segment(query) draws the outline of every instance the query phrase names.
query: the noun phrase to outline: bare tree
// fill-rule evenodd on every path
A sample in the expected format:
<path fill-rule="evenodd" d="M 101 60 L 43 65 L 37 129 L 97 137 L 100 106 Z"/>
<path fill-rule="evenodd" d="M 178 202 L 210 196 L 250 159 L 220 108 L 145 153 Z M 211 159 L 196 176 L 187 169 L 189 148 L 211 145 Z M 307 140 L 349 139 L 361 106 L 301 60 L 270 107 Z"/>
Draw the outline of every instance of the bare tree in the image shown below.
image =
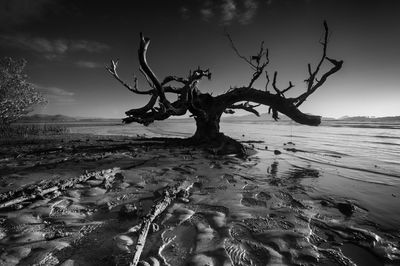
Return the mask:
<path fill-rule="evenodd" d="M 299 109 L 300 105 L 313 93 L 324 84 L 329 77 L 341 69 L 343 62 L 327 57 L 327 49 L 329 32 L 328 25 L 324 21 L 324 36 L 321 44 L 323 48 L 322 55 L 317 65 L 314 69 L 308 63 L 308 71 L 309 77 L 305 80 L 307 87 L 306 91 L 297 97 L 286 97 L 285 93 L 295 86 L 291 83 L 284 89 L 278 88 L 277 83 L 278 72 L 274 72 L 272 80 L 272 92 L 268 91 L 270 79 L 265 69 L 269 62 L 269 57 L 268 49 L 264 48 L 264 43 L 261 43 L 260 49 L 257 54 L 248 58 L 240 54 L 231 37 L 227 35 L 231 45 L 236 54 L 250 66 L 253 72 L 252 76 L 248 85 L 229 89 L 226 93 L 216 96 L 200 92 L 197 85 L 201 79 L 206 78 L 211 79 L 210 69 L 204 70 L 199 68 L 189 72 L 188 77 L 167 76 L 161 81 L 150 67 L 146 59 L 146 54 L 151 40 L 140 34 L 140 46 L 138 52 L 140 70 L 150 86 L 150 90 L 139 90 L 137 79 L 135 76 L 133 86 L 129 85 L 120 78 L 117 72 L 118 61 L 112 60 L 107 69 L 112 76 L 133 93 L 149 95 L 150 99 L 146 105 L 140 108 L 130 110 L 126 112 L 127 117 L 123 119 L 124 123 L 136 122 L 144 125 L 148 125 L 157 120 L 164 120 L 172 116 L 180 116 L 190 112 L 195 119 L 197 128 L 195 133 L 190 140 L 196 143 L 209 143 L 214 146 L 223 143 L 233 144 L 233 149 L 242 150 L 241 145 L 220 132 L 220 118 L 223 113 L 234 113 L 236 109 L 241 109 L 259 116 L 258 112 L 255 108 L 260 105 L 267 105 L 275 120 L 279 120 L 278 113 L 284 114 L 296 122 L 301 124 L 315 126 L 319 125 L 322 117 L 303 113 Z M 264 73 L 267 81 L 264 91 L 253 87 L 254 82 Z M 173 103 L 166 98 L 167 93 L 177 94 L 177 98 Z M 330 69 L 324 73 L 320 73 L 323 63 L 330 63 Z M 170 84 L 179 84 L 179 86 L 174 86 Z"/>
<path fill-rule="evenodd" d="M 33 107 L 37 105 L 46 102 L 42 95 L 38 92 L 34 86 L 26 81 L 26 75 L 23 71 L 27 62 L 23 59 L 19 60 L 14 60 L 11 58 L 7 57 L 0 60 L 0 124 L 4 124 L 7 125 L 33 110 Z"/>

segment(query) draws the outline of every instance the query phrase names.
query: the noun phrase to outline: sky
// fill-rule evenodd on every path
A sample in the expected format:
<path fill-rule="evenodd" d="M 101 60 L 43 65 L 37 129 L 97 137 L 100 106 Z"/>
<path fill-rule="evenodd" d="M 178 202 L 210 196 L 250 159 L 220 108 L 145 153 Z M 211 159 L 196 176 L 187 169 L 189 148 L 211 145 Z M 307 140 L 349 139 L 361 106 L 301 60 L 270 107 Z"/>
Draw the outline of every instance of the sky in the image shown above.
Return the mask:
<path fill-rule="evenodd" d="M 146 82 L 140 75 L 137 54 L 140 31 L 151 39 L 148 55 L 149 64 L 160 79 L 168 75 L 185 76 L 196 67 L 209 68 L 212 73 L 212 79 L 202 81 L 198 87 L 203 91 L 219 95 L 231 87 L 249 84 L 252 73 L 248 65 L 236 56 L 224 34 L 230 34 L 241 54 L 250 56 L 257 52 L 262 40 L 269 49 L 270 64 L 266 67 L 269 74 L 278 71 L 278 86 L 285 88 L 291 80 L 295 86 L 287 94 L 294 97 L 305 91 L 307 74 L 307 64 L 316 65 L 322 52 L 320 42 L 323 32 L 323 21 L 327 20 L 331 32 L 327 56 L 344 61 L 343 68 L 334 75 L 300 107 L 303 112 L 329 117 L 354 116 L 395 116 L 400 114 L 400 1 L 392 0 L 371 1 L 365 0 L 190 0 L 83 1 L 79 0 L 0 0 L 0 57 L 9 56 L 13 58 L 25 58 L 28 62 L 26 69 L 30 82 L 48 98 L 48 104 L 37 109 L 36 113 L 89 117 L 122 118 L 125 111 L 142 106 L 148 101 L 148 96 L 136 95 L 126 89 L 108 74 L 104 67 L 112 59 L 119 59 L 118 71 L 121 77 L 129 83 L 133 84 L 133 72 L 138 76 L 140 89 L 148 89 Z M 254 86 L 263 90 L 266 81 L 261 78 Z M 268 110 L 264 106 L 260 112 Z"/>

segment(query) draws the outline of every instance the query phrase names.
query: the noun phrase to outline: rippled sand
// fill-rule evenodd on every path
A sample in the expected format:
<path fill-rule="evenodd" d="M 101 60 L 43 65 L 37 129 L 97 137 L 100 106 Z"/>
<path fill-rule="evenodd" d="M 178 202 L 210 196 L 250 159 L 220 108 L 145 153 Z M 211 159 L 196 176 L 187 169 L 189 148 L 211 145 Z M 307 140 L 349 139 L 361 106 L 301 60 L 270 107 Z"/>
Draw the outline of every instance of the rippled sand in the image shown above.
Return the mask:
<path fill-rule="evenodd" d="M 134 251 L 137 233 L 130 229 L 141 222 L 139 218 L 122 215 L 121 210 L 131 203 L 140 209 L 139 215 L 146 214 L 158 196 L 157 191 L 168 185 L 184 181 L 193 184 L 187 200 L 177 200 L 155 221 L 159 228 L 150 231 L 141 259 L 151 265 L 371 265 L 395 264 L 400 262 L 399 241 L 399 231 L 386 229 L 368 218 L 369 211 L 366 207 L 343 196 L 325 195 L 317 185 L 325 183 L 320 169 L 288 159 L 290 151 L 281 150 L 283 154 L 275 155 L 273 150 L 258 150 L 257 154 L 245 160 L 230 156 L 215 156 L 191 147 L 180 147 L 159 141 L 146 141 L 123 137 L 77 135 L 73 137 L 51 141 L 45 140 L 35 143 L 2 150 L 1 167 L 2 193 L 40 180 L 63 179 L 79 175 L 85 170 L 93 171 L 118 167 L 122 171 L 113 178 L 112 186 L 105 186 L 102 178 L 94 178 L 59 193 L 55 193 L 2 210 L 0 224 L 1 265 L 111 265 L 126 263 L 126 253 Z"/>

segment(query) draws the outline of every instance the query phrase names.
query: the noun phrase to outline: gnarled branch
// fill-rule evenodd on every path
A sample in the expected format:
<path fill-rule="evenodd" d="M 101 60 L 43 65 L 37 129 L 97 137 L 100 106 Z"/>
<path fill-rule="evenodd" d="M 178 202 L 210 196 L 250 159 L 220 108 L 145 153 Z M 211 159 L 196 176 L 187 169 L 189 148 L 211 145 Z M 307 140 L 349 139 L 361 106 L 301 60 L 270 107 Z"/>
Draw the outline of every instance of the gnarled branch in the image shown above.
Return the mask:
<path fill-rule="evenodd" d="M 130 116 L 138 116 L 142 115 L 146 113 L 153 108 L 156 103 L 158 97 L 156 93 L 153 93 L 152 97 L 151 97 L 149 102 L 144 106 L 140 108 L 132 109 L 124 113 L 127 115 Z"/>
<path fill-rule="evenodd" d="M 313 72 L 311 66 L 312 65 L 308 64 L 308 72 L 310 76 L 306 81 L 307 83 L 307 91 L 296 98 L 286 98 L 284 94 L 295 86 L 290 81 L 288 87 L 283 90 L 280 90 L 277 85 L 277 71 L 274 72 L 272 83 L 275 94 L 272 94 L 266 90 L 270 81 L 267 71 L 266 74 L 267 83 L 265 87 L 265 91 L 257 90 L 250 86 L 233 89 L 224 94 L 217 97 L 217 102 L 222 106 L 232 110 L 231 106 L 238 102 L 245 101 L 250 101 L 270 106 L 269 112 L 272 111 L 272 115 L 275 120 L 279 119 L 278 112 L 280 112 L 286 115 L 298 123 L 310 125 L 318 125 L 320 122 L 320 117 L 305 114 L 299 111 L 298 108 L 306 99 L 320 87 L 323 85 L 327 78 L 341 69 L 343 61 L 338 61 L 327 57 L 327 49 L 329 30 L 327 23 L 324 20 L 324 36 L 322 44 L 323 46 L 323 51 L 322 56 Z M 246 61 L 255 71 L 253 78 L 257 79 L 261 73 L 258 72 L 259 68 L 263 70 L 266 65 L 260 64 L 259 57 L 255 56 L 254 59 L 257 63 L 257 66 L 239 53 L 232 40 L 228 34 L 228 36 L 232 47 L 238 56 Z M 329 70 L 323 74 L 319 80 L 317 78 L 321 68 L 326 59 L 334 66 Z M 265 63 L 269 63 L 268 56 L 268 50 L 265 50 L 262 45 L 258 55 L 263 54 L 263 51 L 266 51 L 266 59 Z M 252 78 L 250 85 L 251 85 L 255 82 Z"/>
<path fill-rule="evenodd" d="M 275 120 L 279 119 L 278 113 L 284 114 L 296 122 L 308 125 L 319 125 L 322 117 L 303 113 L 298 108 L 308 97 L 324 84 L 326 79 L 341 69 L 343 62 L 327 57 L 327 49 L 329 30 L 326 22 L 324 22 L 325 35 L 322 42 L 323 48 L 322 56 L 314 70 L 308 63 L 307 91 L 297 97 L 289 98 L 284 95 L 295 86 L 290 81 L 287 87 L 282 89 L 278 89 L 277 78 L 278 73 L 276 70 L 271 80 L 272 90 L 268 92 L 268 85 L 271 81 L 265 68 L 269 63 L 268 49 L 264 48 L 264 43 L 262 42 L 259 49 L 255 55 L 248 57 L 241 55 L 228 34 L 227 36 L 231 45 L 237 56 L 245 61 L 253 71 L 249 84 L 244 86 L 230 89 L 224 94 L 216 96 L 206 93 L 201 93 L 197 87 L 198 82 L 203 78 L 212 78 L 209 70 L 197 69 L 189 72 L 188 77 L 168 76 L 160 81 L 148 64 L 146 54 L 151 40 L 140 34 L 140 44 L 138 52 L 140 67 L 142 73 L 152 89 L 148 91 L 139 91 L 136 76 L 133 87 L 122 81 L 116 72 L 118 61 L 112 61 L 107 70 L 120 82 L 131 91 L 138 94 L 147 94 L 152 96 L 144 107 L 127 111 L 127 117 L 123 121 L 127 123 L 136 122 L 147 125 L 157 120 L 164 120 L 172 116 L 182 115 L 189 111 L 195 118 L 198 125 L 206 125 L 199 134 L 208 134 L 208 127 L 213 127 L 214 132 L 210 133 L 211 138 L 219 135 L 219 119 L 223 113 L 233 113 L 237 109 L 245 110 L 259 116 L 258 112 L 255 108 L 261 104 L 269 106 L 269 110 Z M 252 87 L 264 71 L 268 81 L 262 91 Z M 166 97 L 165 93 L 172 93 L 177 94 L 177 100 L 171 103 Z M 326 61 L 333 65 L 329 70 L 321 74 L 322 65 Z M 155 107 L 158 100 L 159 107 Z"/>
<path fill-rule="evenodd" d="M 255 108 L 261 105 L 261 104 L 252 105 L 248 102 L 246 102 L 244 103 L 232 105 L 227 108 L 227 110 L 229 110 L 234 111 L 231 109 L 241 109 L 254 114 L 259 117 L 260 116 L 259 112 L 255 109 L 253 108 Z M 227 113 L 226 111 L 225 113 Z M 229 114 L 229 111 L 228 112 Z"/>
<path fill-rule="evenodd" d="M 319 79 L 315 85 L 314 85 L 304 93 L 295 99 L 296 105 L 298 107 L 314 92 L 320 87 L 324 84 L 328 77 L 332 75 L 341 69 L 343 64 L 343 61 L 339 61 L 326 57 L 325 57 L 329 62 L 333 64 L 333 66 L 328 72 L 324 73 L 320 79 Z"/>
<path fill-rule="evenodd" d="M 141 91 L 138 88 L 138 83 L 137 78 L 138 77 L 134 76 L 134 85 L 133 87 L 128 84 L 120 78 L 117 72 L 117 68 L 118 66 L 119 60 L 111 60 L 110 66 L 106 66 L 106 68 L 111 75 L 117 80 L 125 87 L 132 92 L 138 94 L 152 94 L 153 90 Z"/>
<path fill-rule="evenodd" d="M 328 43 L 329 29 L 326 21 L 323 22 L 325 32 L 322 44 L 323 46 L 323 52 L 321 58 L 314 71 L 313 72 L 311 68 L 311 64 L 308 64 L 308 68 L 309 78 L 305 80 L 307 83 L 307 91 L 299 96 L 294 100 L 297 107 L 298 107 L 313 93 L 320 87 L 324 84 L 328 77 L 332 75 L 341 69 L 344 61 L 338 61 L 327 57 L 327 47 Z M 326 59 L 334 66 L 330 70 L 323 74 L 321 78 L 318 81 L 317 76 L 323 63 Z M 316 82 L 316 84 L 313 83 Z"/>
<path fill-rule="evenodd" d="M 284 93 L 288 91 L 289 90 L 294 87 L 294 86 L 290 80 L 289 82 L 289 86 L 285 89 L 282 91 L 280 91 L 277 87 L 276 83 L 277 77 L 277 71 L 275 71 L 274 74 L 272 85 L 277 94 L 278 95 L 284 98 L 285 98 L 285 97 Z M 267 75 L 267 82 L 269 82 L 268 77 Z"/>
<path fill-rule="evenodd" d="M 216 105 L 220 107 L 221 112 L 223 112 L 224 108 L 228 108 L 234 104 L 243 101 L 247 101 L 264 105 L 270 106 L 273 112 L 275 110 L 287 116 L 293 120 L 298 123 L 307 125 L 316 126 L 321 123 L 321 117 L 319 116 L 311 115 L 303 113 L 293 104 L 293 99 L 289 98 L 284 98 L 279 95 L 252 88 L 244 87 L 236 88 L 227 93 L 220 95 L 215 98 Z"/>

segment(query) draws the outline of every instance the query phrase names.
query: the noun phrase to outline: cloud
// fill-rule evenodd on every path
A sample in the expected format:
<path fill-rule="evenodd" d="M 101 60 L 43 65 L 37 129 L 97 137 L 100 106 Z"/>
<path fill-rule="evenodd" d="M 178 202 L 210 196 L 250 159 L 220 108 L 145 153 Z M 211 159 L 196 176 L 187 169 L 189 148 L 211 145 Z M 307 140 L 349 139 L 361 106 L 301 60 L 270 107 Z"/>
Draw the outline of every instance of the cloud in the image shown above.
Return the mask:
<path fill-rule="evenodd" d="M 221 20 L 224 25 L 229 25 L 236 21 L 240 24 L 245 25 L 251 23 L 255 15 L 258 8 L 258 4 L 257 0 L 246 0 L 242 1 L 234 0 L 223 0 L 221 6 Z"/>
<path fill-rule="evenodd" d="M 200 11 L 201 15 L 203 20 L 208 22 L 214 15 L 214 13 L 212 9 L 210 8 L 202 8 Z"/>
<path fill-rule="evenodd" d="M 16 25 L 28 22 L 32 20 L 41 18 L 49 9 L 54 9 L 54 5 L 56 1 L 48 0 L 0 0 L 0 27 L 5 28 L 10 27 L 8 26 Z"/>
<path fill-rule="evenodd" d="M 100 68 L 104 67 L 104 64 L 96 63 L 98 62 L 86 61 L 77 61 L 75 64 L 79 67 L 83 68 L 87 68 L 91 69 L 96 68 Z"/>
<path fill-rule="evenodd" d="M 48 87 L 35 84 L 33 84 L 35 88 L 36 88 L 42 93 L 44 97 L 48 100 L 49 104 L 62 105 L 70 104 L 75 103 L 75 101 L 74 97 L 75 93 L 61 88 L 55 87 Z"/>
<path fill-rule="evenodd" d="M 186 19 L 189 17 L 189 14 L 199 14 L 202 20 L 207 22 L 211 22 L 214 17 L 223 25 L 229 25 L 233 23 L 238 23 L 243 25 L 251 23 L 257 12 L 259 5 L 259 0 L 216 0 L 214 1 L 205 1 L 199 2 L 194 6 L 192 6 L 190 10 L 186 7 L 181 7 L 180 10 L 181 16 Z"/>
<path fill-rule="evenodd" d="M 252 20 L 256 12 L 258 7 L 258 3 L 256 1 L 252 0 L 245 0 L 244 3 L 244 9 L 242 13 L 239 17 L 239 22 L 242 24 L 249 24 Z"/>
<path fill-rule="evenodd" d="M 21 35 L 0 35 L 0 44 L 3 46 L 15 47 L 21 49 L 32 51 L 39 54 L 43 55 L 47 59 L 51 60 L 64 55 L 69 52 L 78 52 L 80 51 L 92 53 L 101 52 L 105 50 L 109 49 L 109 46 L 103 43 L 93 41 L 83 40 L 50 39 L 39 37 L 32 37 L 25 35 L 19 34 Z"/>
<path fill-rule="evenodd" d="M 236 16 L 237 9 L 234 0 L 223 0 L 222 4 L 221 5 L 221 13 L 222 17 L 221 17 L 223 24 L 229 24 L 233 21 Z"/>
<path fill-rule="evenodd" d="M 70 43 L 69 47 L 71 51 L 86 51 L 92 53 L 100 52 L 105 50 L 109 49 L 109 46 L 103 43 L 92 41 L 82 40 L 78 40 L 80 41 L 69 41 Z"/>
<path fill-rule="evenodd" d="M 182 6 L 181 8 L 180 6 L 179 12 L 182 18 L 186 20 L 190 18 L 190 12 L 188 8 L 184 6 Z"/>

